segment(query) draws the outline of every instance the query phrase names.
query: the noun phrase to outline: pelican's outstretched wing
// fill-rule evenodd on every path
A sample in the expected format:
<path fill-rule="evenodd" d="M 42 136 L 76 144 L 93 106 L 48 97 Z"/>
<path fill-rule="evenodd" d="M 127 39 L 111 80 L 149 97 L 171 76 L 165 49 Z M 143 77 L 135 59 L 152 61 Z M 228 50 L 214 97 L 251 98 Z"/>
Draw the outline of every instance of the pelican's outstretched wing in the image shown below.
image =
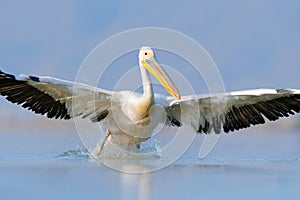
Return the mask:
<path fill-rule="evenodd" d="M 223 130 L 225 132 L 233 131 L 259 124 L 265 124 L 265 118 L 271 121 L 275 121 L 281 117 L 287 117 L 300 112 L 300 90 L 284 89 L 275 90 L 271 89 L 258 89 L 256 90 L 249 90 L 227 93 L 229 94 L 225 94 L 206 96 L 188 96 L 182 97 L 182 100 L 176 100 L 172 98 L 168 98 L 169 105 L 166 109 L 167 114 L 170 122 L 174 125 L 180 126 L 182 122 L 193 127 L 198 132 L 210 133 L 211 132 L 219 133 Z"/>
<path fill-rule="evenodd" d="M 0 70 L 0 95 L 7 97 L 5 98 L 13 103 L 19 104 L 28 109 L 38 114 L 47 115 L 48 118 L 70 119 L 77 116 L 88 117 L 93 121 L 99 121 L 104 118 L 108 114 L 108 110 L 110 106 L 110 99 L 112 92 L 82 84 L 75 83 L 44 76 L 36 77 L 38 76 L 29 76 L 21 75 L 18 77 L 5 73 Z"/>

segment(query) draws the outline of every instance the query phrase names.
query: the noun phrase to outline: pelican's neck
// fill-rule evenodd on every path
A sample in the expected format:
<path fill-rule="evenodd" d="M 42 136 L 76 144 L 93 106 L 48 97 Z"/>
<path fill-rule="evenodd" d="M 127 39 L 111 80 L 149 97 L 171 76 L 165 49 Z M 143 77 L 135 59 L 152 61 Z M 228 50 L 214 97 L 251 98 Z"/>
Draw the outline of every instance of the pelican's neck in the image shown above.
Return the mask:
<path fill-rule="evenodd" d="M 148 72 L 142 65 L 140 61 L 140 69 L 142 78 L 143 86 L 143 93 L 144 91 L 143 95 L 144 97 L 149 98 L 152 100 L 153 98 L 153 90 L 151 82 L 149 77 Z"/>

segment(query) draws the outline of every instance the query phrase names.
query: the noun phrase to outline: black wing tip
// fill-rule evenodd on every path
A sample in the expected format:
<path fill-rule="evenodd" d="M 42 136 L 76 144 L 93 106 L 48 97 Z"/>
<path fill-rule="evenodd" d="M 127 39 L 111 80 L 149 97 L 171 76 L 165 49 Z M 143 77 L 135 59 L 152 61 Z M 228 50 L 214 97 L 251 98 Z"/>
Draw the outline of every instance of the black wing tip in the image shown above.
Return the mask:
<path fill-rule="evenodd" d="M 276 91 L 278 94 L 287 93 L 292 93 L 293 91 L 289 89 L 283 88 L 278 88 L 280 89 L 276 89 Z"/>
<path fill-rule="evenodd" d="M 209 134 L 213 132 L 216 134 L 220 134 L 221 130 L 221 124 L 217 124 L 219 125 L 215 124 L 213 126 L 213 123 L 208 122 L 210 121 L 205 120 L 205 122 L 203 126 L 200 124 L 197 131 L 199 133 Z"/>
<path fill-rule="evenodd" d="M 229 132 L 233 132 L 237 130 L 265 123 L 265 118 L 271 121 L 275 121 L 281 118 L 290 116 L 300 112 L 300 100 L 298 99 L 299 95 L 297 94 L 292 94 L 293 90 L 284 89 L 280 89 L 276 91 L 279 93 L 291 93 L 291 95 L 271 100 L 267 102 L 259 102 L 255 104 L 251 105 L 247 105 L 237 108 L 233 106 L 231 110 L 225 115 L 225 124 L 223 124 L 223 128 L 224 132 L 228 133 Z"/>
<path fill-rule="evenodd" d="M 182 125 L 182 123 L 178 120 L 168 115 L 167 116 L 168 120 L 170 121 L 172 126 L 174 126 L 181 127 Z"/>
<path fill-rule="evenodd" d="M 15 76 L 16 75 L 14 75 L 7 73 L 6 73 L 1 70 L 0 71 L 0 75 L 3 75 L 7 78 L 14 79 L 12 80 L 17 80 Z M 29 79 L 36 82 L 40 82 L 40 78 L 36 76 L 32 75 L 28 76 Z"/>
<path fill-rule="evenodd" d="M 106 118 L 107 114 L 108 116 L 109 111 L 107 110 L 105 110 L 103 111 L 95 116 L 96 117 L 92 117 L 91 120 L 93 122 L 99 122 L 105 118 Z"/>
<path fill-rule="evenodd" d="M 11 79 L 16 80 L 15 76 L 11 74 L 6 73 L 1 70 L 0 71 L 0 75 L 4 75 L 6 78 L 10 78 Z"/>
<path fill-rule="evenodd" d="M 5 96 L 7 100 L 13 103 L 20 105 L 25 108 L 37 114 L 41 114 L 49 118 L 64 119 L 71 119 L 71 117 L 66 106 L 66 104 L 55 99 L 53 97 L 29 84 L 27 81 L 21 80 L 17 80 L 14 75 L 8 74 L 0 70 L 0 95 Z M 35 81 L 35 82 L 40 81 L 38 77 L 33 76 L 29 76 L 30 80 Z"/>
<path fill-rule="evenodd" d="M 39 82 L 40 82 L 40 78 L 39 77 L 30 75 L 29 77 L 32 81 Z"/>

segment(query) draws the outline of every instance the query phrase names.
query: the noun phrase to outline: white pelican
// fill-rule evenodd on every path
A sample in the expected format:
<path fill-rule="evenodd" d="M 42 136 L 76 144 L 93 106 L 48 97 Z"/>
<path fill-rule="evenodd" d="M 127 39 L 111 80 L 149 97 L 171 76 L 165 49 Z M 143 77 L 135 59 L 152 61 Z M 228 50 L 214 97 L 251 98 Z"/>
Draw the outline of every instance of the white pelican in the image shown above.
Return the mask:
<path fill-rule="evenodd" d="M 106 137 L 101 147 L 101 151 L 106 140 L 110 140 L 113 143 L 125 148 L 132 146 L 139 148 L 140 143 L 150 138 L 152 132 L 159 122 L 174 126 L 180 126 L 184 123 L 192 127 L 196 132 L 203 133 L 208 133 L 212 132 L 219 134 L 222 130 L 227 133 L 228 132 L 250 127 L 251 125 L 264 124 L 266 119 L 274 121 L 282 117 L 286 117 L 300 112 L 300 90 L 286 89 L 266 89 L 248 90 L 221 94 L 198 96 L 185 96 L 181 97 L 178 90 L 172 80 L 161 67 L 155 58 L 154 53 L 149 47 L 142 47 L 139 52 L 139 63 L 143 84 L 143 94 L 129 91 L 108 91 L 90 86 L 42 76 L 29 76 L 21 75 L 18 77 L 0 71 L 0 94 L 10 101 L 19 104 L 35 113 L 45 115 L 49 118 L 64 119 L 68 119 L 79 116 L 83 118 L 88 118 L 93 122 L 101 122 L 102 127 L 107 131 Z M 148 71 L 152 73 L 172 96 L 166 96 L 153 93 L 153 89 L 148 75 Z M 165 112 L 161 112 L 159 108 L 163 108 Z M 161 105 L 159 107 L 152 105 Z"/>

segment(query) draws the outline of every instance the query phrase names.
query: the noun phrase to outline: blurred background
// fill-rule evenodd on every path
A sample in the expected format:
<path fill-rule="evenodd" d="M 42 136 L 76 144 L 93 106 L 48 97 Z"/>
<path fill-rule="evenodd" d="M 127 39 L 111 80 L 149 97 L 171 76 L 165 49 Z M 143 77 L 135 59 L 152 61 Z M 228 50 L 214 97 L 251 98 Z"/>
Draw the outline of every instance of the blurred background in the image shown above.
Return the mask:
<path fill-rule="evenodd" d="M 299 76 L 300 72 L 300 0 L 237 0 L 181 1 L 177 0 L 167 1 L 106 1 L 54 0 L 50 1 L 28 0 L 0 0 L 0 70 L 14 74 L 26 74 L 47 75 L 67 80 L 74 80 L 78 69 L 85 58 L 94 47 L 112 35 L 130 29 L 151 26 L 169 28 L 179 31 L 193 38 L 206 49 L 220 70 L 227 91 L 257 88 L 300 88 Z M 74 150 L 81 149 L 82 145 L 72 121 L 62 121 L 50 120 L 7 102 L 4 98 L 0 98 L 0 185 L 1 199 L 88 199 L 103 197 L 107 199 L 218 199 L 226 197 L 232 199 L 299 199 L 300 120 L 299 116 L 240 131 L 235 134 L 223 134 L 216 146 L 205 160 L 197 160 L 197 154 L 204 136 L 198 137 L 183 158 L 170 167 L 155 173 L 139 175 L 120 173 L 83 158 L 75 159 L 65 157 L 64 152 L 77 154 Z M 128 56 L 128 65 L 137 66 L 136 51 Z M 172 66 L 177 64 L 157 54 L 158 61 Z M 108 82 L 98 86 L 110 89 L 114 84 Z M 197 86 L 198 82 L 194 81 L 192 85 Z"/>

